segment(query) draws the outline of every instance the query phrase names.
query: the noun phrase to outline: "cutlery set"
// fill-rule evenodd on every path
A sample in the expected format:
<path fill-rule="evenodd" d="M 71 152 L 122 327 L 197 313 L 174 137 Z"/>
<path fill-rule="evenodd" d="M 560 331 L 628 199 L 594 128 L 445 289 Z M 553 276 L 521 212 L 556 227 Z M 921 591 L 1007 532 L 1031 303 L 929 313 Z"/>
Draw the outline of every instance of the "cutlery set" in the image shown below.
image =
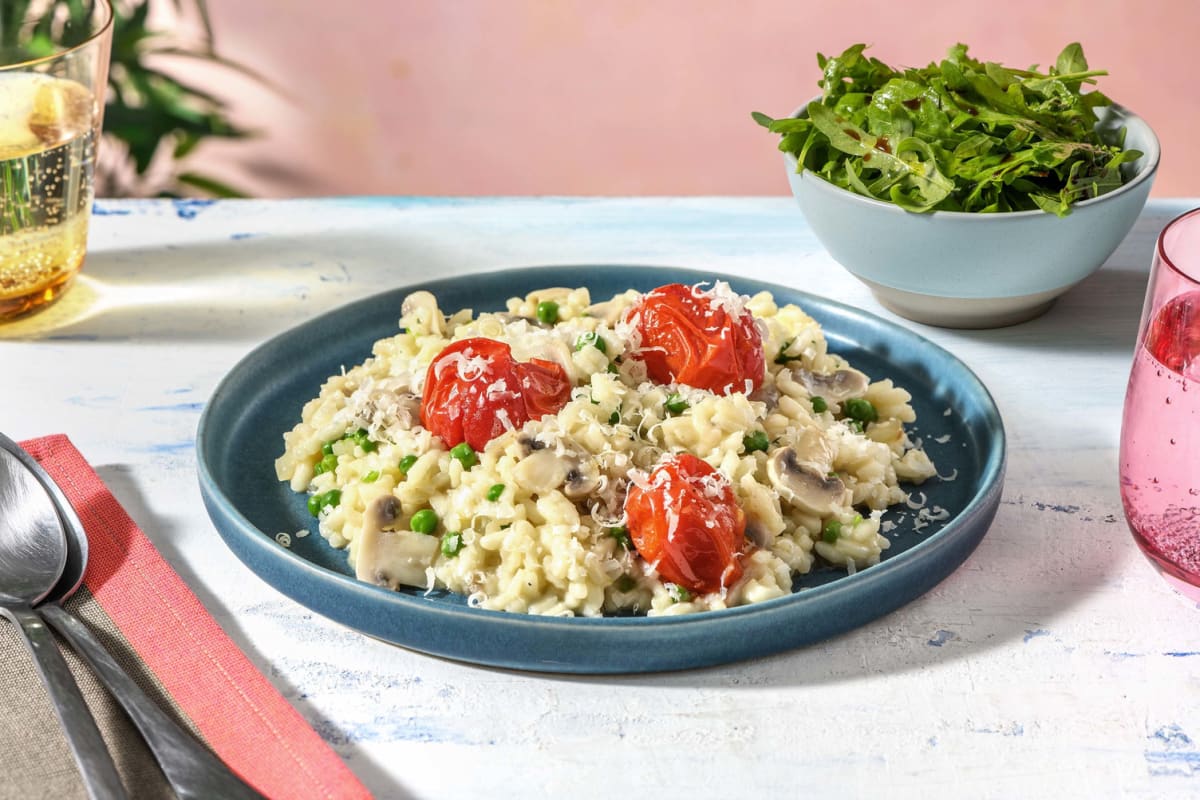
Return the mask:
<path fill-rule="evenodd" d="M 137 726 L 176 795 L 183 800 L 207 798 L 251 800 L 262 796 L 242 781 L 192 735 L 177 724 L 132 680 L 86 625 L 62 605 L 82 584 L 88 556 L 88 541 L 80 519 L 59 487 L 32 457 L 9 438 L 0 433 L 0 613 L 18 627 L 46 688 L 91 800 L 122 800 L 129 796 L 95 722 L 50 630 L 51 626 L 83 658 Z"/>

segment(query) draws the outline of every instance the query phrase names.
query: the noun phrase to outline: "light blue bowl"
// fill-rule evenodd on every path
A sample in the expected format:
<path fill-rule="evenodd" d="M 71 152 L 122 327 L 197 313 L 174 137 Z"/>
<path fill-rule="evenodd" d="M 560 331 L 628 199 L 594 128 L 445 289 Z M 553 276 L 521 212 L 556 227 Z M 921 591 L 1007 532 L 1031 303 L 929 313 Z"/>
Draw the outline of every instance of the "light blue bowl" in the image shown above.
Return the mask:
<path fill-rule="evenodd" d="M 784 155 L 792 191 L 817 238 L 839 263 L 871 288 L 880 303 L 898 315 L 926 324 L 958 328 L 992 328 L 1019 323 L 1046 312 L 1055 299 L 1099 268 L 1127 235 L 1146 202 L 1160 159 L 1160 145 L 1154 132 L 1142 118 L 1116 105 L 1099 110 L 1098 130 L 1126 129 L 1125 146 L 1145 154 L 1128 166 L 1127 182 L 1117 190 L 1076 204 L 1066 218 L 1039 211 L 985 214 L 958 212 L 915 213 L 841 189 L 807 170 L 798 170 L 797 158 L 788 152 Z"/>

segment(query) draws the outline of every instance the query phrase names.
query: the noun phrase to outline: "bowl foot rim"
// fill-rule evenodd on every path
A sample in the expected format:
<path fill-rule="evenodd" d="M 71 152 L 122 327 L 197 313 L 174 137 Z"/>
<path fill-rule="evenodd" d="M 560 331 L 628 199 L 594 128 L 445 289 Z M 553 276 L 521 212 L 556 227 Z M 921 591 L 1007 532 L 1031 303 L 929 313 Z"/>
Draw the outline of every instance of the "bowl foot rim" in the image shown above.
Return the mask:
<path fill-rule="evenodd" d="M 869 287 L 880 304 L 890 311 L 909 320 L 938 327 L 962 329 L 982 329 L 1006 327 L 1032 320 L 1046 313 L 1060 296 L 1072 287 L 1067 286 L 1027 295 L 996 298 L 960 298 L 919 294 L 893 288 L 856 276 Z"/>

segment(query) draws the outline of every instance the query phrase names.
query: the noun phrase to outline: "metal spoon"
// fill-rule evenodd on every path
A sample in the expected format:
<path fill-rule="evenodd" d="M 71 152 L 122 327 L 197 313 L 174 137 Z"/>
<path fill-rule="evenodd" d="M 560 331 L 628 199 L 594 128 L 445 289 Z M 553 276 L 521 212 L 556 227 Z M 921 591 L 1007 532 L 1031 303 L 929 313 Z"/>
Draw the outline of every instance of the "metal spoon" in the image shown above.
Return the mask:
<path fill-rule="evenodd" d="M 54 505 L 40 484 L 8 447 L 11 441 L 4 437 L 5 448 L 0 449 L 0 612 L 17 626 L 38 668 L 83 779 L 88 795 L 95 800 L 123 800 L 127 797 L 110 754 L 79 689 L 49 630 L 31 607 L 46 596 L 60 576 L 67 558 L 66 536 Z"/>
<path fill-rule="evenodd" d="M 87 564 L 88 540 L 81 521 L 60 488 L 34 459 L 22 451 L 15 454 L 38 480 L 57 508 L 66 535 L 67 551 L 66 565 L 60 578 L 37 609 L 41 614 L 89 664 L 97 676 L 122 706 L 142 734 L 176 795 L 182 800 L 261 800 L 262 796 L 236 776 L 227 766 L 161 710 L 158 706 L 124 671 L 89 628 L 61 605 L 82 583 Z M 18 447 L 0 434 L 0 447 Z"/>

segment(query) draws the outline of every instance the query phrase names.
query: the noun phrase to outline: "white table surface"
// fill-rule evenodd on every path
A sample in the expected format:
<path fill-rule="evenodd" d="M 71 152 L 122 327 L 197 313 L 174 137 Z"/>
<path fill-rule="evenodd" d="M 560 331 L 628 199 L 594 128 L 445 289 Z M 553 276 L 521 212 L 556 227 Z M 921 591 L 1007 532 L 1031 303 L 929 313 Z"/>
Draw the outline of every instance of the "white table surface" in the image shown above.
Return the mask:
<path fill-rule="evenodd" d="M 570 797 L 615 800 L 661 789 L 680 796 L 997 797 L 1200 797 L 1200 610 L 1169 589 L 1137 552 L 1122 517 L 1116 477 L 1121 405 L 1155 235 L 1167 220 L 1200 201 L 1153 201 L 1111 261 L 1036 321 L 997 331 L 951 331 L 906 322 L 889 313 L 819 247 L 790 197 L 674 199 L 363 199 L 221 202 L 101 201 L 83 279 L 55 308 L 0 329 L 0 429 L 17 439 L 67 433 L 160 551 L 257 666 L 380 798 Z M 963 566 L 926 596 L 848 635 L 759 661 L 678 673 L 621 677 L 561 677 L 502 671 L 441 660 L 365 638 L 308 611 L 259 580 L 227 551 L 203 510 L 195 475 L 194 436 L 199 414 L 216 383 L 249 349 L 311 316 L 374 292 L 430 278 L 516 266 L 572 263 L 627 263 L 684 266 L 777 282 L 847 302 L 918 331 L 966 361 L 990 389 L 1003 415 L 1010 449 L 1004 498 L 990 532 Z"/>

